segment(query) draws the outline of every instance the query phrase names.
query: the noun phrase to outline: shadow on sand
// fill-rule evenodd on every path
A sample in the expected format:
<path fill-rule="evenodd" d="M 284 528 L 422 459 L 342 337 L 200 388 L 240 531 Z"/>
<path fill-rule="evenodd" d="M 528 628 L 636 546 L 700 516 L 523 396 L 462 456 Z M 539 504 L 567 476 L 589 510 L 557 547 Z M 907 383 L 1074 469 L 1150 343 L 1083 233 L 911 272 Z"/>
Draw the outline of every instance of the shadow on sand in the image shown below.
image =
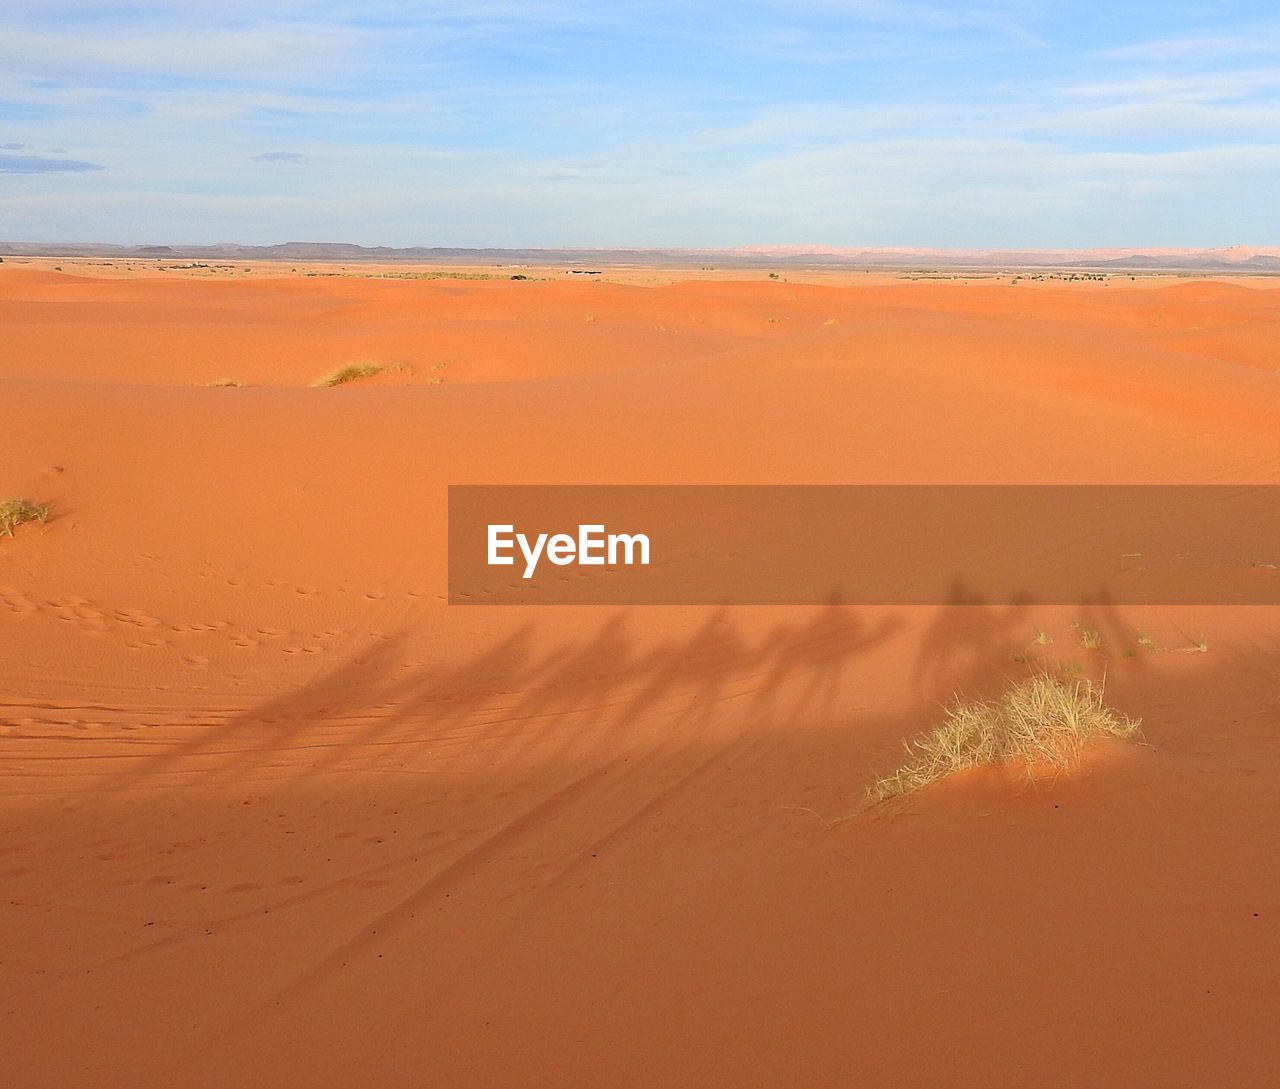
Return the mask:
<path fill-rule="evenodd" d="M 646 734 L 677 746 L 710 732 L 732 702 L 736 733 L 747 737 L 846 720 L 855 712 L 865 660 L 902 636 L 914 639 L 908 690 L 920 709 L 931 713 L 956 695 L 975 696 L 1037 667 L 1028 652 L 1034 629 L 1034 604 L 1027 597 L 997 606 L 957 577 L 947 606 L 911 613 L 898 610 L 846 606 L 834 592 L 829 603 L 765 628 L 745 623 L 728 607 L 706 611 L 692 633 L 654 643 L 638 637 L 633 610 L 611 611 L 584 637 L 551 644 L 530 619 L 470 659 L 445 669 L 410 663 L 409 632 L 380 636 L 370 645 L 297 689 L 198 727 L 195 735 L 124 763 L 103 785 L 103 796 L 138 786 L 194 786 L 273 781 L 301 784 L 325 774 L 365 771 L 439 774 L 453 767 L 538 766 L 628 750 L 630 732 L 643 720 L 652 724 Z M 1074 610 L 1080 633 L 1093 632 L 1109 647 L 1134 647 L 1139 633 L 1103 593 Z M 1145 656 L 1124 660 L 1126 675 L 1149 668 Z"/>

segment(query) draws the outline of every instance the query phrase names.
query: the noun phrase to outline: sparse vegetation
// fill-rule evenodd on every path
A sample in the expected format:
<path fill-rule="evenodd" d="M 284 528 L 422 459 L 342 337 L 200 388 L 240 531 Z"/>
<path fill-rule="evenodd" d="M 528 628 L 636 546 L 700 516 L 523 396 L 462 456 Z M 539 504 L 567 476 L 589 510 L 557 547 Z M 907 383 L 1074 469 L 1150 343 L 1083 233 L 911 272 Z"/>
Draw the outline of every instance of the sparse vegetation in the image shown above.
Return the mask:
<path fill-rule="evenodd" d="M 314 382 L 312 387 L 333 387 L 376 375 L 393 368 L 381 363 L 364 362 L 347 364 L 336 369 Z"/>
<path fill-rule="evenodd" d="M 223 378 L 206 383 L 208 387 L 218 387 L 223 388 L 242 387 L 243 383 L 238 380 L 230 378 Z"/>
<path fill-rule="evenodd" d="M 1081 646 L 1086 649 L 1099 649 L 1102 645 L 1102 637 L 1100 632 L 1094 629 L 1080 628 L 1079 631 Z"/>
<path fill-rule="evenodd" d="M 1189 645 L 1171 648 L 1159 642 L 1148 633 L 1139 633 L 1136 640 L 1138 646 L 1146 651 L 1158 653 L 1207 653 L 1209 648 L 1207 638 L 1202 635 L 1189 635 L 1183 631 L 1183 636 Z"/>
<path fill-rule="evenodd" d="M 1037 630 L 1034 635 L 1032 641 L 1036 645 L 1051 645 L 1054 641 L 1052 635 L 1044 630 Z"/>
<path fill-rule="evenodd" d="M 1098 736 L 1134 737 L 1141 724 L 1105 707 L 1102 687 L 1086 679 L 1067 681 L 1049 674 L 1037 674 L 993 700 L 957 705 L 947 711 L 944 723 L 906 744 L 909 760 L 894 772 L 876 779 L 867 790 L 873 805 L 914 792 L 961 770 L 982 765 L 1022 764 L 1030 773 L 1042 767 L 1062 772 L 1076 763 L 1086 742 Z"/>
<path fill-rule="evenodd" d="M 33 522 L 45 523 L 51 514 L 51 506 L 35 504 L 22 499 L 10 499 L 0 503 L 0 533 L 11 538 L 16 528 L 24 523 Z"/>

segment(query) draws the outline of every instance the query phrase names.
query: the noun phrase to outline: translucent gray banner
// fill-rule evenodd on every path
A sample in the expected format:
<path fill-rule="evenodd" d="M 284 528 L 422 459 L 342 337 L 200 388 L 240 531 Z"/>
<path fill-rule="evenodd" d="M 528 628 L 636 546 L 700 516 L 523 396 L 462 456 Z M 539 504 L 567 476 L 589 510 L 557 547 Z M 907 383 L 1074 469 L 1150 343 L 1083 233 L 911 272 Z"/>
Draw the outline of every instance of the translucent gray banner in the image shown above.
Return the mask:
<path fill-rule="evenodd" d="M 472 605 L 816 604 L 1075 603 L 1106 600 L 1119 604 L 1280 604 L 1280 486 L 1120 485 L 475 486 L 449 488 L 449 602 Z"/>

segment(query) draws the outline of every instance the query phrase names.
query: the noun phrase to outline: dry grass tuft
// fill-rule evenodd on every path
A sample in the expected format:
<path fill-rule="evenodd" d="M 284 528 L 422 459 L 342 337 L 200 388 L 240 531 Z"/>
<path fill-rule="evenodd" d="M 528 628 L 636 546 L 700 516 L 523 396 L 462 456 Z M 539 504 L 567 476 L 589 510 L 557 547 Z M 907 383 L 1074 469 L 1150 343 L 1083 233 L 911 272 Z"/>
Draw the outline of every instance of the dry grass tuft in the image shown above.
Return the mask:
<path fill-rule="evenodd" d="M 1081 646 L 1086 649 L 1100 649 L 1103 641 L 1101 632 L 1095 629 L 1085 628 L 1077 623 L 1075 626 L 1079 634 Z"/>
<path fill-rule="evenodd" d="M 1086 679 L 1068 681 L 1040 673 L 1014 687 L 995 700 L 954 706 L 940 726 L 906 744 L 909 761 L 891 774 L 876 779 L 867 790 L 873 805 L 911 793 L 960 770 L 983 765 L 1021 763 L 1030 771 L 1042 768 L 1064 771 L 1076 763 L 1086 742 L 1101 735 L 1129 738 L 1138 733 L 1141 723 L 1107 709 L 1103 702 L 1103 690 Z"/>
<path fill-rule="evenodd" d="M 1208 647 L 1207 639 L 1202 635 L 1196 636 L 1187 636 L 1189 643 L 1188 647 L 1178 648 L 1178 652 L 1183 653 L 1208 653 Z"/>
<path fill-rule="evenodd" d="M 230 378 L 223 378 L 206 383 L 207 387 L 214 388 L 235 388 L 242 387 L 243 383 L 238 380 Z"/>
<path fill-rule="evenodd" d="M 312 385 L 317 388 L 332 387 L 373 376 L 388 370 L 398 369 L 385 364 L 365 362 L 347 364 L 338 368 L 317 380 Z"/>
<path fill-rule="evenodd" d="M 27 522 L 47 522 L 52 509 L 47 505 L 40 505 L 16 498 L 0 502 L 0 533 L 12 538 L 14 529 Z"/>

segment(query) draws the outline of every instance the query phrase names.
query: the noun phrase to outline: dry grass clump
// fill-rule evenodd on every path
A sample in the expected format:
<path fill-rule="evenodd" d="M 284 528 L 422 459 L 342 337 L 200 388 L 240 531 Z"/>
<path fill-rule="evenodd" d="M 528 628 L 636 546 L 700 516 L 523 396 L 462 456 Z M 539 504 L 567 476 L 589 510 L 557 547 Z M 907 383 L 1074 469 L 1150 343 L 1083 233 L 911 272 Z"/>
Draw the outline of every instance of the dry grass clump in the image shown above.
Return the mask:
<path fill-rule="evenodd" d="M 906 744 L 909 760 L 899 769 L 874 781 L 867 790 L 873 804 L 912 793 L 959 770 L 984 765 L 1022 763 L 1030 772 L 1040 767 L 1063 771 L 1076 763 L 1086 742 L 1100 735 L 1129 738 L 1138 733 L 1141 724 L 1105 707 L 1102 687 L 1084 679 L 1067 681 L 1047 674 L 1037 674 L 991 701 L 957 705 L 947 711 L 944 723 Z"/>
<path fill-rule="evenodd" d="M 207 387 L 214 388 L 238 388 L 243 386 L 242 382 L 236 379 L 230 378 L 222 378 L 206 383 Z"/>
<path fill-rule="evenodd" d="M 1078 633 L 1081 647 L 1088 649 L 1100 649 L 1102 645 L 1103 640 L 1101 632 L 1095 629 L 1087 628 L 1078 622 L 1073 624 Z"/>
<path fill-rule="evenodd" d="M 333 387 L 376 375 L 392 368 L 385 364 L 367 362 L 347 364 L 336 369 L 314 382 L 312 387 Z"/>
<path fill-rule="evenodd" d="M 52 509 L 47 505 L 40 505 L 16 498 L 0 502 L 0 534 L 12 537 L 14 529 L 27 522 L 47 522 Z"/>

